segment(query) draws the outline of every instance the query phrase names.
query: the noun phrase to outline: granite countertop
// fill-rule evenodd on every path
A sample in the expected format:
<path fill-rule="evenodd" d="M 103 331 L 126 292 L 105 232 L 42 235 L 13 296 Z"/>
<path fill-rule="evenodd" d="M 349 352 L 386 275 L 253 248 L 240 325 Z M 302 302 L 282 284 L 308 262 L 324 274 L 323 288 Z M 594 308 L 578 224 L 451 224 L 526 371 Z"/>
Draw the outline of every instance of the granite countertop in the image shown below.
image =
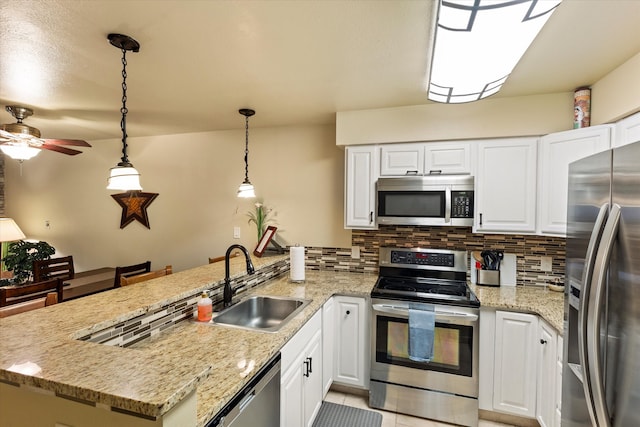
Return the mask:
<path fill-rule="evenodd" d="M 469 286 L 481 302 L 481 306 L 515 311 L 536 313 L 544 319 L 561 334 L 563 333 L 564 312 L 564 293 L 552 291 L 542 286 L 508 286 L 494 287 L 473 285 L 471 283 Z"/>
<path fill-rule="evenodd" d="M 277 333 L 257 332 L 187 321 L 180 322 L 157 335 L 126 348 L 108 346 L 74 339 L 81 334 L 126 320 L 211 287 L 224 277 L 224 262 L 199 267 L 128 287 L 113 290 L 14 316 L 0 319 L 0 380 L 16 384 L 24 384 L 76 398 L 104 404 L 146 415 L 161 416 L 196 389 L 198 426 L 202 426 L 219 411 L 332 295 L 369 296 L 377 275 L 307 270 L 305 283 L 291 283 L 286 273 L 242 295 L 270 295 L 312 299 L 311 303 Z M 561 333 L 563 317 L 563 294 L 536 287 L 491 288 L 470 285 L 484 306 L 540 314 Z M 42 370 L 39 374 L 29 375 L 8 371 L 10 365 L 27 362 L 37 363 Z M 256 269 L 284 260 L 288 255 L 253 259 Z M 232 278 L 244 275 L 244 261 L 237 258 L 231 261 Z"/>

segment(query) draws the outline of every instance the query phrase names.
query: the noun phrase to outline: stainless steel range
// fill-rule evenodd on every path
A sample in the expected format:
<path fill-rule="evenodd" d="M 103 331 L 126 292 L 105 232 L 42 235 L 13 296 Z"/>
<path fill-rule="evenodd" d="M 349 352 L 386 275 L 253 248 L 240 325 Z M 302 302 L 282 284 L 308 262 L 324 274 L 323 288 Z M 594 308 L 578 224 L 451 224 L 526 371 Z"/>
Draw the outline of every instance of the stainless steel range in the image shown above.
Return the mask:
<path fill-rule="evenodd" d="M 372 312 L 370 407 L 378 408 L 466 426 L 478 426 L 478 395 L 479 301 L 466 284 L 467 266 L 467 253 L 463 251 L 438 250 L 434 249 L 380 248 L 380 276 L 371 294 Z M 433 330 L 433 356 L 429 362 L 419 362 L 409 358 L 409 309 L 414 310 L 433 310 L 435 314 L 435 324 Z"/>

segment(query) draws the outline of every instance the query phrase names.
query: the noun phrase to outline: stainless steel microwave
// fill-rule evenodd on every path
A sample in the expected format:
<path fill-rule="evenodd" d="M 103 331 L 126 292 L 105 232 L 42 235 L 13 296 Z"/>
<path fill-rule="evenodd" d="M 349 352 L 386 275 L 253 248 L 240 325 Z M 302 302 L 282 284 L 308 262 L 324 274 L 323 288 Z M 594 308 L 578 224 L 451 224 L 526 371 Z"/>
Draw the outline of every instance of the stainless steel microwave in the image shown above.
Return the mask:
<path fill-rule="evenodd" d="M 389 178 L 379 178 L 377 184 L 377 216 L 378 224 L 440 226 L 472 226 L 474 213 L 474 177 L 469 175 L 431 175 L 420 176 Z"/>

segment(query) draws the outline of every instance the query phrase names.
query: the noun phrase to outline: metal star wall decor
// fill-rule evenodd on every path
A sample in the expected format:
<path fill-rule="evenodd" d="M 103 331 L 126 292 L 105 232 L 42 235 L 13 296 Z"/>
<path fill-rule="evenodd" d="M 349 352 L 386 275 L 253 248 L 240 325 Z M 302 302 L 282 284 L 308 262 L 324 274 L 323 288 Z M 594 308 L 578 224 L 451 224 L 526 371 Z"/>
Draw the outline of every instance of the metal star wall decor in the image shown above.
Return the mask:
<path fill-rule="evenodd" d="M 160 193 L 151 193 L 135 191 L 130 191 L 123 193 L 110 195 L 122 208 L 122 212 L 120 228 L 122 229 L 135 220 L 139 221 L 142 224 L 149 229 L 150 229 L 149 221 L 147 213 L 147 208 L 155 199 Z"/>

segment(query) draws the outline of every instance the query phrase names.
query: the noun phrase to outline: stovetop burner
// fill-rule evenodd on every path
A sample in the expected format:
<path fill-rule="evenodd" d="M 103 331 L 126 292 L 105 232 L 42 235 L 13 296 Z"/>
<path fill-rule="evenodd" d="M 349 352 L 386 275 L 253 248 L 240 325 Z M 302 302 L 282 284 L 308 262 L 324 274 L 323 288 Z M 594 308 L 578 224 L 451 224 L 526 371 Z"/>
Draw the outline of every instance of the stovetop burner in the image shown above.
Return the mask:
<path fill-rule="evenodd" d="M 381 248 L 380 261 L 380 275 L 370 296 L 374 297 L 429 303 L 433 303 L 479 307 L 481 303 L 466 284 L 466 262 L 461 262 L 467 254 L 462 251 L 457 251 Z"/>

